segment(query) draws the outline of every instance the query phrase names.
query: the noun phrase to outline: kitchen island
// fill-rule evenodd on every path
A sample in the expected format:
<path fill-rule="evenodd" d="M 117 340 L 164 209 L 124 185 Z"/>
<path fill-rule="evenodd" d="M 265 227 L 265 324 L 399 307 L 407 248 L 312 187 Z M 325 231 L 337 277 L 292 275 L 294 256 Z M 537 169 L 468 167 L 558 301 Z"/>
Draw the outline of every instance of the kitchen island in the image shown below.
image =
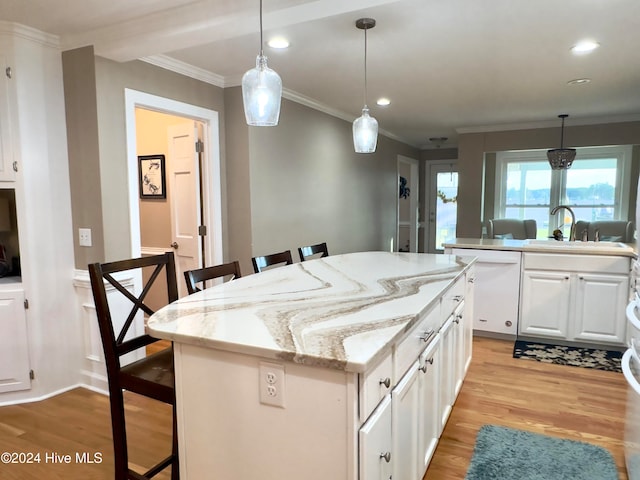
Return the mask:
<path fill-rule="evenodd" d="M 467 320 L 472 304 L 474 258 L 461 256 L 376 252 L 366 252 L 328 257 L 274 269 L 215 286 L 181 299 L 155 313 L 147 323 L 148 334 L 174 341 L 181 479 L 257 480 L 294 478 L 359 480 L 395 477 L 410 480 L 422 478 L 460 387 L 471 357 L 471 323 Z"/>

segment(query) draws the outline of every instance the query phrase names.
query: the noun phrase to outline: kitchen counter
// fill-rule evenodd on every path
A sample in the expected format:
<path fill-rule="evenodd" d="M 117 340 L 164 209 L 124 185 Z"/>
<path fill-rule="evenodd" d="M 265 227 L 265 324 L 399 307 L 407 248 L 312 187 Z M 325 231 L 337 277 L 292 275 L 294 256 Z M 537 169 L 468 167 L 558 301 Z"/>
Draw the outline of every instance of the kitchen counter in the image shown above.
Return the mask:
<path fill-rule="evenodd" d="M 180 343 L 272 359 L 325 367 L 352 372 L 364 372 L 389 350 L 394 343 L 420 320 L 423 313 L 435 303 L 474 260 L 470 257 L 406 253 L 363 252 L 343 255 L 337 255 L 273 269 L 215 286 L 181 299 L 155 313 L 147 322 L 147 334 Z"/>
<path fill-rule="evenodd" d="M 632 257 L 636 256 L 634 245 L 617 242 L 585 242 L 577 241 L 573 242 L 563 241 L 530 239 L 524 240 L 509 239 L 463 238 L 456 238 L 455 240 L 444 244 L 444 248 L 458 248 L 492 250 L 513 251 L 547 253 L 578 254 L 601 255 L 608 255 Z"/>

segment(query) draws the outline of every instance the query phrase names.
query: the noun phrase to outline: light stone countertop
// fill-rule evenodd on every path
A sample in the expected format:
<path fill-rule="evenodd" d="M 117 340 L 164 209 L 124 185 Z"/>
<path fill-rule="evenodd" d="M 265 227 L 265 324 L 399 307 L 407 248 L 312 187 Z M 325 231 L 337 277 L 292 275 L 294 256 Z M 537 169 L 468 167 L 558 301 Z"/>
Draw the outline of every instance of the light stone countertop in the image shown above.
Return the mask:
<path fill-rule="evenodd" d="M 272 269 L 214 286 L 183 298 L 163 308 L 149 318 L 146 331 L 154 337 L 216 349 L 361 373 L 375 364 L 411 327 L 419 322 L 430 307 L 443 295 L 474 261 L 474 257 L 407 253 L 361 252 L 352 254 L 336 255 Z"/>
<path fill-rule="evenodd" d="M 445 248 L 479 249 L 490 250 L 515 251 L 545 253 L 568 254 L 607 255 L 631 257 L 636 257 L 635 245 L 616 242 L 609 242 L 605 241 L 599 242 L 585 242 L 577 241 L 573 242 L 563 241 L 557 241 L 552 239 L 546 240 L 537 240 L 533 239 L 527 240 L 506 239 L 466 238 L 456 238 L 454 241 L 443 244 Z"/>

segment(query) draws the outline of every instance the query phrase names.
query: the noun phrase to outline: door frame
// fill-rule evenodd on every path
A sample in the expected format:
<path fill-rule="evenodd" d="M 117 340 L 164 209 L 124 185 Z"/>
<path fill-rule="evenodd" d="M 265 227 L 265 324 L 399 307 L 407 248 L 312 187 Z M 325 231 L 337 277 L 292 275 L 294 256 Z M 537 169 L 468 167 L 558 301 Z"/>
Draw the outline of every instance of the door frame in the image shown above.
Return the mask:
<path fill-rule="evenodd" d="M 125 89 L 125 120 L 128 169 L 131 254 L 133 258 L 141 256 L 140 214 L 138 192 L 138 171 L 135 110 L 137 107 L 168 114 L 192 119 L 203 124 L 203 136 L 204 148 L 201 177 L 203 205 L 202 222 L 207 228 L 207 234 L 203 240 L 206 259 L 212 264 L 223 263 L 222 224 L 222 193 L 219 132 L 219 117 L 218 112 L 178 101 L 130 89 Z"/>
<path fill-rule="evenodd" d="M 431 222 L 432 214 L 435 210 L 436 205 L 435 186 L 436 178 L 434 173 L 438 173 L 434 167 L 438 167 L 449 166 L 453 171 L 458 172 L 458 159 L 451 159 L 449 160 L 432 160 L 426 162 L 425 175 L 425 191 L 427 192 L 425 200 L 426 210 L 425 214 L 424 245 L 424 253 L 443 253 L 435 250 L 435 239 L 431 239 L 433 232 L 435 221 Z"/>
<path fill-rule="evenodd" d="M 409 221 L 410 235 L 410 252 L 419 252 L 418 242 L 419 242 L 419 194 L 419 161 L 415 159 L 401 155 L 397 155 L 397 166 L 396 175 L 398 179 L 398 183 L 396 189 L 396 222 L 395 251 L 399 251 L 400 246 L 399 242 L 400 232 L 400 204 L 398 188 L 400 173 L 400 164 L 408 164 L 410 168 L 410 193 L 409 197 L 410 201 L 410 217 Z"/>

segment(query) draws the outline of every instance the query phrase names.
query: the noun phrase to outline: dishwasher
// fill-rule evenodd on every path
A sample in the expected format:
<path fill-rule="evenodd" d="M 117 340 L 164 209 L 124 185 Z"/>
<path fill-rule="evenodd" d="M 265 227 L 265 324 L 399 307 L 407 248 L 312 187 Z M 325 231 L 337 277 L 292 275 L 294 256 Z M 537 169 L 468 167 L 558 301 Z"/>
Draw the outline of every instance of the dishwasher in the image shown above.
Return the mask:
<path fill-rule="evenodd" d="M 456 255 L 476 256 L 477 260 L 475 264 L 476 278 L 474 285 L 473 326 L 474 332 L 489 332 L 515 337 L 517 333 L 520 288 L 521 266 L 521 252 L 513 251 L 453 248 L 450 252 Z"/>

